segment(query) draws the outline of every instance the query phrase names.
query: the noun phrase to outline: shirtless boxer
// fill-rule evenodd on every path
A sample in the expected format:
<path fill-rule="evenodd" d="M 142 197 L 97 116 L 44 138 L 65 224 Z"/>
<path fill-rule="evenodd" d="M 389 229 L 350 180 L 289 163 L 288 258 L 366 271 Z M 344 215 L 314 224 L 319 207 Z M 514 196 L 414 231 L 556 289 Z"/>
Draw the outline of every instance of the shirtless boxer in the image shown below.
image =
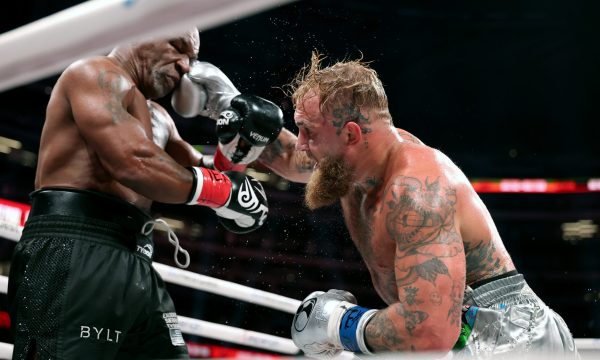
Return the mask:
<path fill-rule="evenodd" d="M 158 39 L 117 47 L 107 56 L 94 57 L 76 62 L 65 70 L 54 87 L 48 106 L 41 142 L 31 212 L 13 256 L 8 293 L 15 333 L 13 359 L 153 359 L 188 358 L 187 350 L 180 331 L 173 303 L 160 277 L 151 266 L 153 247 L 151 231 L 155 223 L 148 214 L 152 201 L 179 204 L 203 205 L 213 208 L 226 228 L 240 234 L 262 226 L 268 210 L 264 192 L 259 182 L 241 173 L 220 171 L 200 167 L 202 156 L 180 137 L 171 118 L 163 108 L 151 100 L 165 96 L 173 90 L 187 72 L 199 49 L 199 34 L 194 30 L 169 39 Z M 223 111 L 235 106 L 241 123 L 257 120 L 272 124 L 272 133 L 260 135 L 275 138 L 282 123 L 282 114 L 277 106 L 258 97 L 240 95 L 221 106 Z M 261 112 L 253 111 L 257 101 Z"/>
<path fill-rule="evenodd" d="M 308 296 L 300 307 L 292 325 L 292 339 L 307 355 L 318 356 L 337 353 L 343 349 L 364 353 L 398 351 L 448 351 L 456 344 L 463 321 L 471 327 L 472 333 L 461 353 L 479 356 L 532 349 L 577 356 L 573 338 L 563 320 L 537 297 L 516 270 L 488 211 L 460 169 L 443 153 L 424 144 L 413 135 L 393 125 L 384 88 L 375 71 L 359 61 L 342 62 L 321 69 L 319 57 L 313 54 L 311 65 L 300 72 L 292 84 L 295 122 L 299 129 L 298 138 L 286 130 L 262 156 L 263 163 L 286 178 L 306 183 L 306 204 L 313 209 L 340 201 L 348 229 L 370 272 L 375 289 L 389 307 L 377 310 L 355 306 L 356 300 L 349 292 L 336 290 L 314 292 Z"/>
<path fill-rule="evenodd" d="M 307 183 L 305 199 L 308 207 L 314 209 L 341 201 L 347 227 L 371 274 L 374 288 L 389 307 L 377 310 L 356 306 L 356 298 L 344 290 L 315 291 L 303 301 L 294 319 L 291 332 L 294 343 L 309 356 L 326 357 L 336 355 L 344 349 L 363 353 L 401 351 L 448 351 L 454 347 L 460 334 L 468 340 L 456 354 L 478 356 L 534 349 L 577 358 L 573 339 L 563 320 L 537 297 L 516 270 L 488 211 L 460 169 L 443 153 L 426 145 L 407 131 L 394 127 L 383 86 L 374 70 L 359 61 L 342 62 L 321 69 L 319 57 L 313 54 L 312 64 L 301 71 L 292 84 L 295 122 L 300 131 L 298 137 L 284 129 L 277 140 L 266 148 L 258 160 L 288 180 Z M 221 73 L 210 80 L 214 88 L 228 88 L 230 81 Z M 207 77 L 196 76 L 194 81 L 200 84 L 208 83 Z M 219 91 L 207 97 L 219 97 Z"/>

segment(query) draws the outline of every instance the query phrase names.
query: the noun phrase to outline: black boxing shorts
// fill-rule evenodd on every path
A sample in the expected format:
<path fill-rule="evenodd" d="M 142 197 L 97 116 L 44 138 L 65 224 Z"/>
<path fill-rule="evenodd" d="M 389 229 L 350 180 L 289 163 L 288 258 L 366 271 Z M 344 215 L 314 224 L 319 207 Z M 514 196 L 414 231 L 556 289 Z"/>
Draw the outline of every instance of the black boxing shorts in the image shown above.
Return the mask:
<path fill-rule="evenodd" d="M 142 235 L 141 228 L 151 218 L 134 206 L 119 199 L 95 192 L 58 189 L 45 189 L 32 194 L 32 208 L 21 238 L 15 249 L 10 272 L 8 293 L 14 337 L 13 359 L 28 359 L 31 353 L 38 353 L 36 359 L 188 359 L 187 350 L 178 323 L 174 305 L 161 279 L 152 266 L 153 241 L 150 235 Z"/>

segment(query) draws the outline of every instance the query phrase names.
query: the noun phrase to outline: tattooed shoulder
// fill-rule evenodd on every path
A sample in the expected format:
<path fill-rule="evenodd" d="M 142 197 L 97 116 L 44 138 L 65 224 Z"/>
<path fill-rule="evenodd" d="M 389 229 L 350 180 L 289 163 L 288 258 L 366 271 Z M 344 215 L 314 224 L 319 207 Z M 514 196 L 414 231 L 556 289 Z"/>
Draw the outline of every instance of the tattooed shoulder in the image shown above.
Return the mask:
<path fill-rule="evenodd" d="M 105 108 L 111 115 L 114 124 L 121 122 L 130 118 L 126 110 L 124 102 L 125 102 L 125 98 L 131 88 L 131 83 L 123 75 L 111 70 L 101 70 L 98 75 L 97 82 L 98 80 L 98 86 L 108 94 L 108 97 L 105 104 Z"/>

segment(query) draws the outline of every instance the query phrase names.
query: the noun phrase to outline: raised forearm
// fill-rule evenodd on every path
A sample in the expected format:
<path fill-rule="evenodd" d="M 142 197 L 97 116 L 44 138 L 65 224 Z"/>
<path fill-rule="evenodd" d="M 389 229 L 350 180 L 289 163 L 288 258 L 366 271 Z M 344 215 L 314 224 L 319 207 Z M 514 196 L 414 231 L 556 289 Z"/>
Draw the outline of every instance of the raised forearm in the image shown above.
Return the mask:
<path fill-rule="evenodd" d="M 315 163 L 307 157 L 305 153 L 296 150 L 297 137 L 287 129 L 283 129 L 277 139 L 266 147 L 264 151 L 259 158 L 259 161 L 279 175 L 289 180 L 296 182 L 306 183 L 310 177 Z"/>
<path fill-rule="evenodd" d="M 179 141 L 167 143 L 165 150 L 169 156 L 173 158 L 176 162 L 182 166 L 186 167 L 193 166 L 200 166 L 202 162 L 203 155 L 198 151 L 191 145 L 182 140 Z"/>

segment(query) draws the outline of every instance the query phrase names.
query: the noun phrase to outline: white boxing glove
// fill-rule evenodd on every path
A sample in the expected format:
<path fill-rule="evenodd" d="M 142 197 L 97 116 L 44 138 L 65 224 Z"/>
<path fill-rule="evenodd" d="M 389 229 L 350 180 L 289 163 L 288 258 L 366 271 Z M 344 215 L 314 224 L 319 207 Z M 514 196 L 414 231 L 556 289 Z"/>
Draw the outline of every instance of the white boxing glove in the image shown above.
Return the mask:
<path fill-rule="evenodd" d="M 292 339 L 295 345 L 299 347 L 307 356 L 317 358 L 331 358 L 341 353 L 344 349 L 355 352 L 370 353 L 364 339 L 364 331 L 369 320 L 376 314 L 377 310 L 367 309 L 356 305 L 356 299 L 351 293 L 341 290 L 332 289 L 327 292 L 319 291 L 314 292 L 307 296 L 299 307 L 295 315 L 291 329 Z"/>
<path fill-rule="evenodd" d="M 190 71 L 182 77 L 179 85 L 175 90 L 171 99 L 171 103 L 175 111 L 180 115 L 187 118 L 199 115 L 211 118 L 217 120 L 221 112 L 229 108 L 232 99 L 240 93 L 230 80 L 219 68 L 212 64 L 207 62 L 193 61 L 190 67 Z"/>

